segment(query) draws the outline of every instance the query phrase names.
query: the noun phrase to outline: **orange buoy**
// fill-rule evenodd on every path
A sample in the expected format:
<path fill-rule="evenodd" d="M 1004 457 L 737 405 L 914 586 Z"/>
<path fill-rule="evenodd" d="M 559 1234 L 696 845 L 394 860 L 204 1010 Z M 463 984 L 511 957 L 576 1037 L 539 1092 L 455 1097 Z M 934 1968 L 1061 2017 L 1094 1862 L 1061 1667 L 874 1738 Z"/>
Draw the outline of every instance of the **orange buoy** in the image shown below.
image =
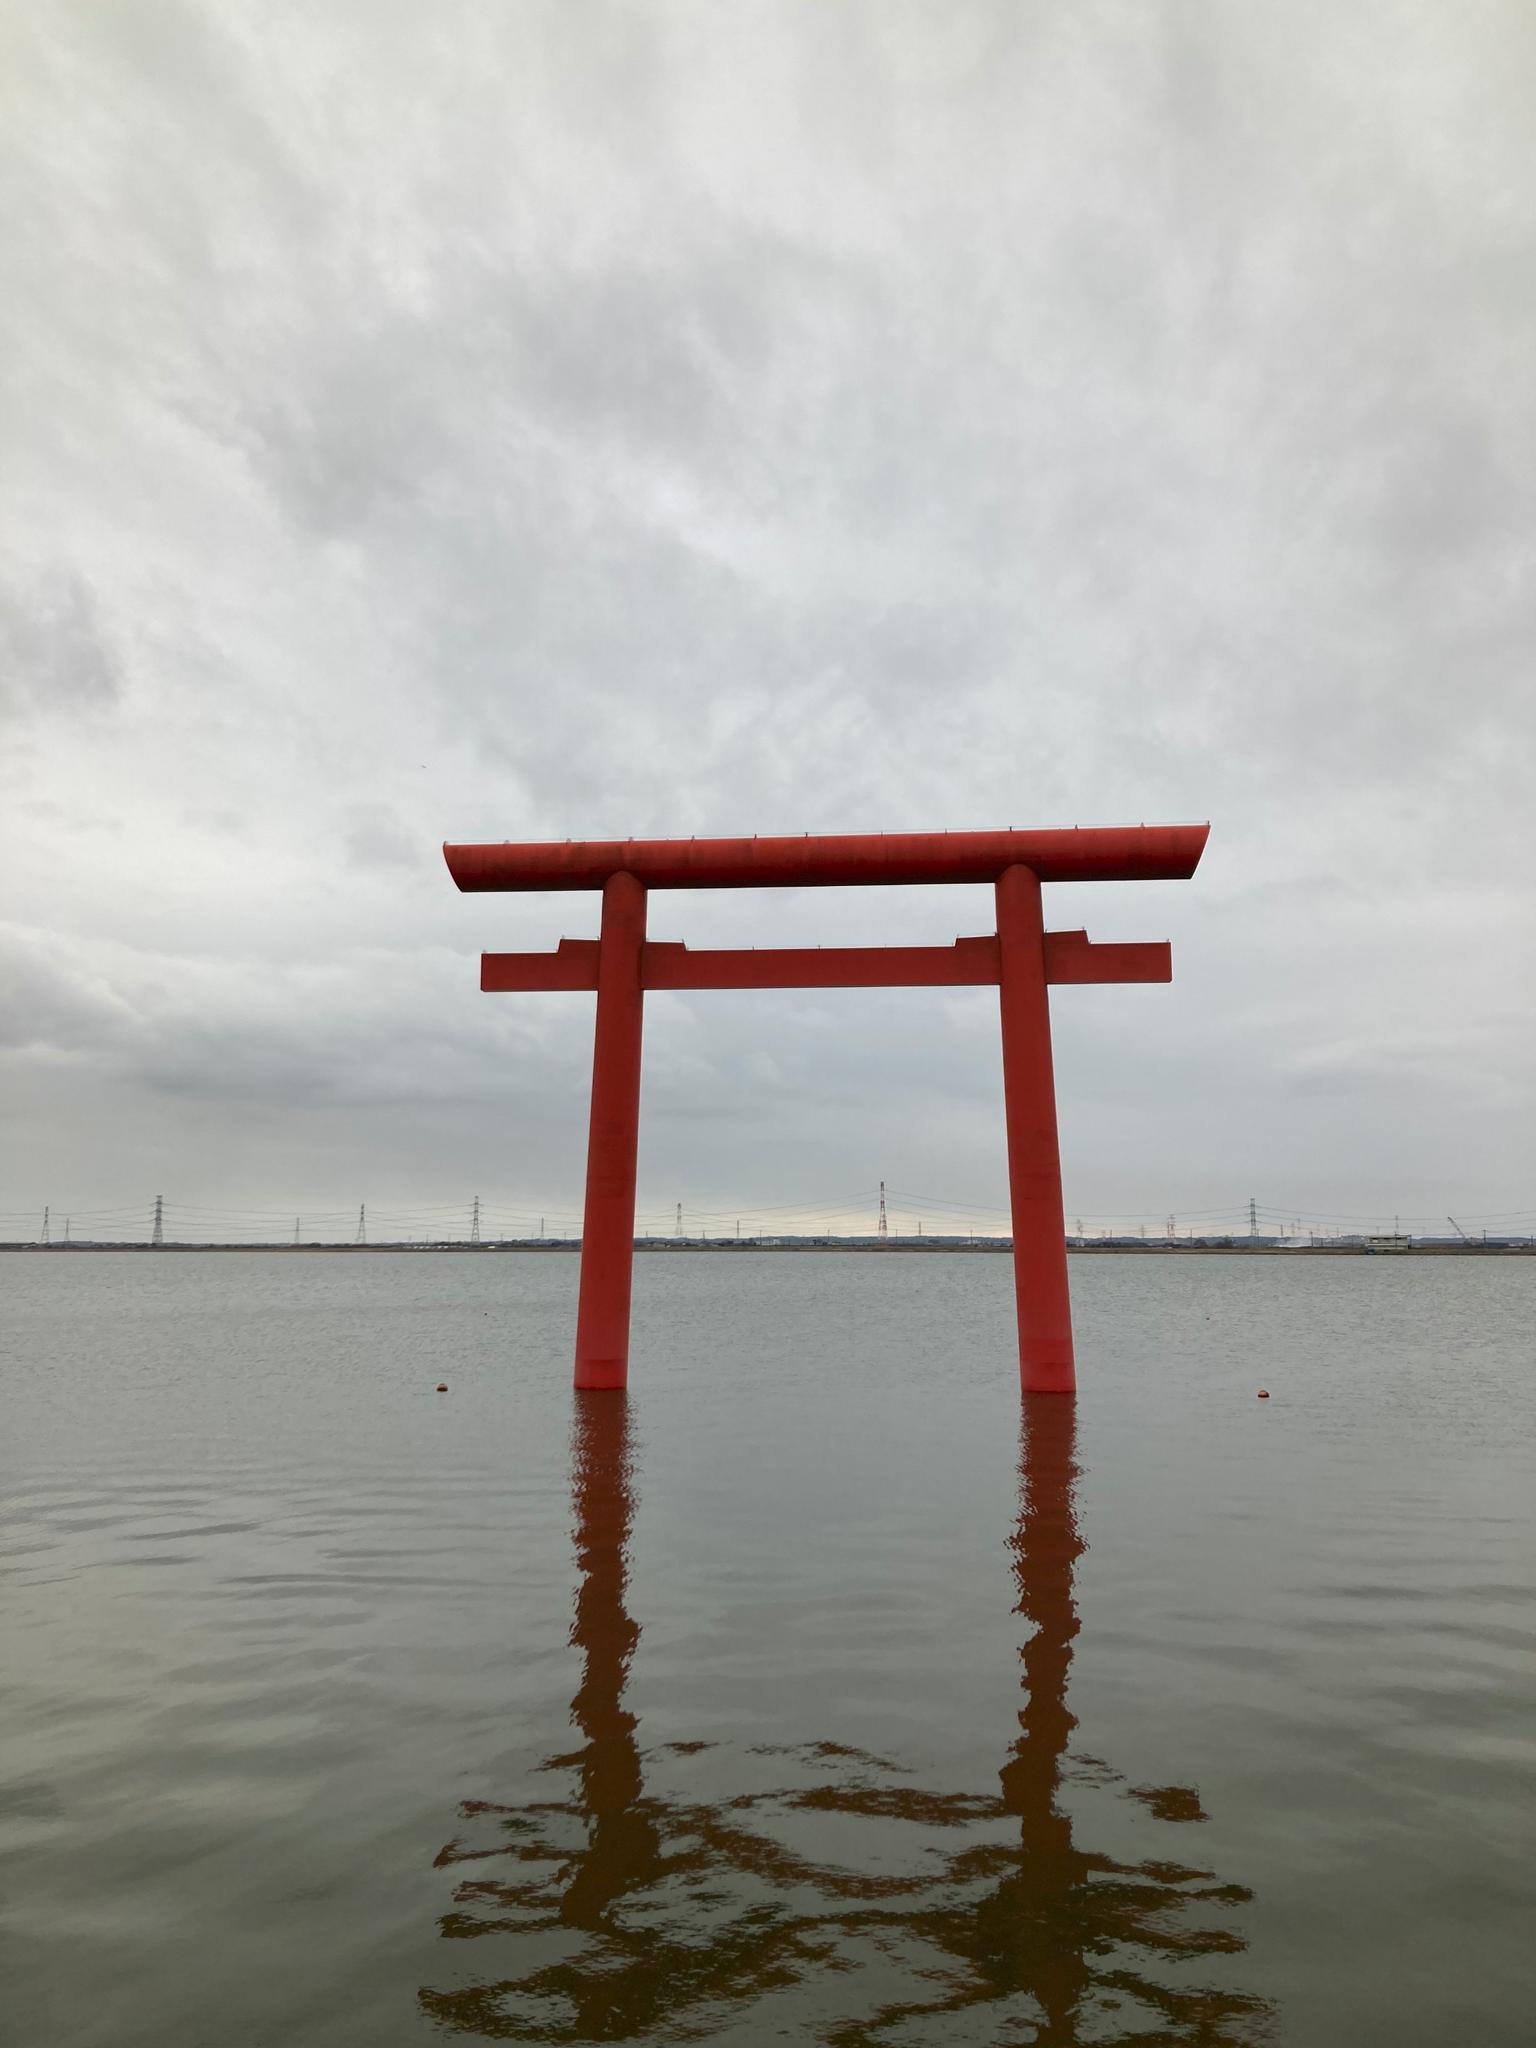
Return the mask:
<path fill-rule="evenodd" d="M 1262 1399 L 1266 1399 L 1270 1398 L 1268 1390 L 1260 1389 L 1258 1391 L 1257 1398 Z"/>

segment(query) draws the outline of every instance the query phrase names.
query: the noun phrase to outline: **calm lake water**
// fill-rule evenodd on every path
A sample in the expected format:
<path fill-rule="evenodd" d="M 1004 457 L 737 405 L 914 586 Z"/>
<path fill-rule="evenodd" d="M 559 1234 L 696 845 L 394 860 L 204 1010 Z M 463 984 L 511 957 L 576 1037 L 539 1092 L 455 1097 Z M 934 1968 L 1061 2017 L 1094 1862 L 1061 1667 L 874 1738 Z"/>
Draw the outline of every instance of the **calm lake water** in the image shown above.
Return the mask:
<path fill-rule="evenodd" d="M 766 1254 L 640 1258 L 632 1394 L 575 1398 L 567 1385 L 577 1266 L 571 1255 L 10 1255 L 0 1262 L 2 1661 L 0 1665 L 0 2037 L 20 2048 L 379 2048 L 446 2041 L 798 2043 L 1249 2043 L 1528 2046 L 1536 2035 L 1536 1632 L 1536 1261 L 1086 1257 L 1072 1261 L 1083 1395 L 1019 1416 L 1006 1257 Z"/>

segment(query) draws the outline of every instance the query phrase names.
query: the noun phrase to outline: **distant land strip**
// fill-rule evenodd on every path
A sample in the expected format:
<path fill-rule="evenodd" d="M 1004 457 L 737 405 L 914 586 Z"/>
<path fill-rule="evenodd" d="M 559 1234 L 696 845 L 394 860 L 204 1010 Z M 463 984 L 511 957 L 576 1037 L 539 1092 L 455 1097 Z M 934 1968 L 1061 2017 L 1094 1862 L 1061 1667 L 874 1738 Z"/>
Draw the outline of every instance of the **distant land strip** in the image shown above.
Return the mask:
<path fill-rule="evenodd" d="M 445 1240 L 425 1242 L 383 1240 L 364 1244 L 319 1241 L 215 1242 L 73 1241 L 68 1242 L 0 1241 L 0 1252 L 71 1256 L 103 1253 L 148 1254 L 230 1252 L 343 1255 L 460 1253 L 478 1256 L 581 1251 L 578 1237 L 491 1241 Z M 1536 1257 L 1536 1243 L 1529 1239 L 1456 1242 L 1440 1241 L 1375 1245 L 1354 1241 L 1333 1241 L 1302 1245 L 1276 1245 L 1238 1238 L 1067 1242 L 1069 1256 L 1241 1256 L 1286 1259 L 1314 1257 Z M 746 1237 L 692 1238 L 636 1238 L 635 1252 L 679 1255 L 688 1253 L 847 1252 L 883 1255 L 1012 1254 L 1011 1237 L 952 1238 L 927 1235 L 885 1238 L 826 1236 L 811 1238 Z"/>

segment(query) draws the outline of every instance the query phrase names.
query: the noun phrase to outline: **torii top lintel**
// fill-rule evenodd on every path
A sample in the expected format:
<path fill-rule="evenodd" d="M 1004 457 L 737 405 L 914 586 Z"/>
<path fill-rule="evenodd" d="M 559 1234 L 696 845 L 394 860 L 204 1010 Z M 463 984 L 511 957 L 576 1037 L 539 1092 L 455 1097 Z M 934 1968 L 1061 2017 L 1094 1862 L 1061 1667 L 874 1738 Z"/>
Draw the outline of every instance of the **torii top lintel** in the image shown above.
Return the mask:
<path fill-rule="evenodd" d="M 1193 876 L 1210 830 L 1204 823 L 1030 830 L 705 839 L 444 844 L 444 856 L 453 879 L 462 892 L 516 892 L 600 889 L 617 873 L 628 873 L 649 889 L 994 883 L 1010 867 L 1026 866 L 1043 882 L 1102 880 L 1183 880 Z"/>

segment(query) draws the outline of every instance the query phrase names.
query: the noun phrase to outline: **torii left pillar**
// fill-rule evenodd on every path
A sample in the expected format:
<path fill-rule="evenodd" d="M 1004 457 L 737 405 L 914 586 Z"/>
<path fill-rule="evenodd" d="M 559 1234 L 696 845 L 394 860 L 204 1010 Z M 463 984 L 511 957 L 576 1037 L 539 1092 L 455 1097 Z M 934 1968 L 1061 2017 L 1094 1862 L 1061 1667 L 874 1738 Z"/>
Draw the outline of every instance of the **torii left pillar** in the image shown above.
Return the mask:
<path fill-rule="evenodd" d="M 1004 870 L 995 885 L 1003 1078 L 1020 1373 L 1023 1393 L 1074 1393 L 1075 1375 L 1040 880 L 1031 868 L 1017 863 Z"/>
<path fill-rule="evenodd" d="M 577 1327 L 575 1384 L 578 1389 L 622 1389 L 627 1382 L 642 1050 L 643 998 L 642 962 L 646 928 L 646 890 L 634 876 L 621 870 L 604 883 L 598 956 L 593 1070 Z"/>
<path fill-rule="evenodd" d="M 586 1212 L 582 1226 L 582 1290 L 575 1312 L 575 1383 L 579 1386 L 623 1386 L 629 1377 L 629 1292 L 635 1264 L 635 1164 L 639 1155 L 639 1085 L 645 993 L 641 967 L 645 945 L 645 890 L 632 874 L 617 872 L 602 885 L 602 931 L 598 940 L 598 1014 L 592 1035 L 592 1116 L 586 1149 Z"/>

